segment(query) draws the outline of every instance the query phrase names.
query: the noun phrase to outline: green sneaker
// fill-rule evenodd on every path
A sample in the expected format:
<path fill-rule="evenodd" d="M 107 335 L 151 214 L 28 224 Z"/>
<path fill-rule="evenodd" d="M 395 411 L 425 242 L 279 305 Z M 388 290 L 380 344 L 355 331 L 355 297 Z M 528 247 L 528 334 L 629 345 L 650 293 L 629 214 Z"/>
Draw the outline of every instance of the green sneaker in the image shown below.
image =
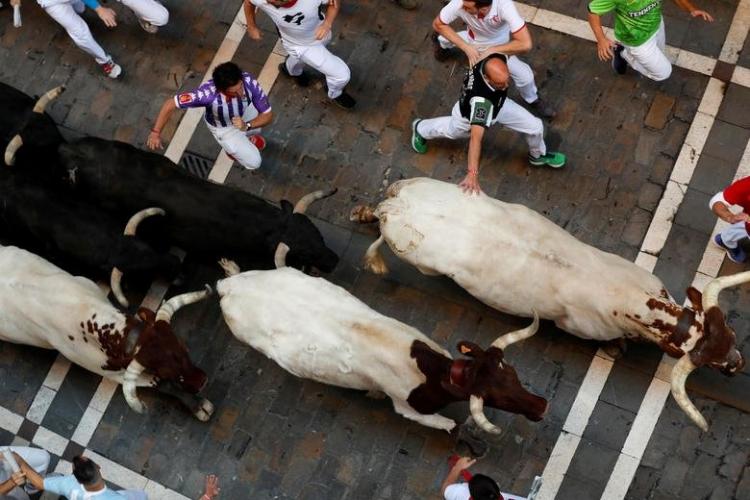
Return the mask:
<path fill-rule="evenodd" d="M 537 166 L 541 166 L 545 165 L 554 168 L 559 168 L 565 165 L 566 161 L 566 157 L 564 154 L 557 152 L 549 152 L 544 155 L 538 157 L 534 157 L 529 153 L 528 160 L 531 165 Z"/>
<path fill-rule="evenodd" d="M 427 152 L 428 147 L 425 139 L 419 134 L 417 130 L 417 125 L 423 120 L 419 119 L 415 119 L 412 123 L 412 131 L 411 144 L 413 149 L 418 153 L 423 154 Z"/>

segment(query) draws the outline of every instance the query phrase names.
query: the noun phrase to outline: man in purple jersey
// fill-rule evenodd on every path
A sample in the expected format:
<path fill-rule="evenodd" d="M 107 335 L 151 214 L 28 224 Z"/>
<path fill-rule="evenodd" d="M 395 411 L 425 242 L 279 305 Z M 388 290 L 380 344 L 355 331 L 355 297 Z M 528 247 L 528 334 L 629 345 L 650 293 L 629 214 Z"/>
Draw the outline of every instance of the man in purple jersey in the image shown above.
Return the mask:
<path fill-rule="evenodd" d="M 261 163 L 260 151 L 265 148 L 265 141 L 260 134 L 260 129 L 272 121 L 273 115 L 266 94 L 252 75 L 241 71 L 237 65 L 231 62 L 219 64 L 214 70 L 211 79 L 193 91 L 181 93 L 165 101 L 148 138 L 147 146 L 152 149 L 162 148 L 161 131 L 173 112 L 177 109 L 201 107 L 205 108 L 204 119 L 210 131 L 226 153 L 247 169 L 252 170 L 259 168 Z"/>

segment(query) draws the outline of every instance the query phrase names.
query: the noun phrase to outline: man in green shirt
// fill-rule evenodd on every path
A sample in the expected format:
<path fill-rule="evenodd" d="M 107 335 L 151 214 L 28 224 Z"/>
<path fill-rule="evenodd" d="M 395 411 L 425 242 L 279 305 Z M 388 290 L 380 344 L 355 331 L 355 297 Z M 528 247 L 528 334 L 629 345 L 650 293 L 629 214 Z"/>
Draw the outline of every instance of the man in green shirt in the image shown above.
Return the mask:
<path fill-rule="evenodd" d="M 624 74 L 628 65 L 651 80 L 660 81 L 667 79 L 671 74 L 671 64 L 664 53 L 665 49 L 665 31 L 661 8 L 661 0 L 592 0 L 589 4 L 589 14 L 588 19 L 597 41 L 598 57 L 604 61 L 612 59 L 612 66 L 618 74 Z M 713 22 L 713 17 L 705 11 L 697 9 L 689 0 L 675 0 L 675 3 L 693 17 L 699 17 L 708 22 Z M 613 10 L 615 14 L 615 42 L 606 37 L 602 28 L 600 16 Z"/>

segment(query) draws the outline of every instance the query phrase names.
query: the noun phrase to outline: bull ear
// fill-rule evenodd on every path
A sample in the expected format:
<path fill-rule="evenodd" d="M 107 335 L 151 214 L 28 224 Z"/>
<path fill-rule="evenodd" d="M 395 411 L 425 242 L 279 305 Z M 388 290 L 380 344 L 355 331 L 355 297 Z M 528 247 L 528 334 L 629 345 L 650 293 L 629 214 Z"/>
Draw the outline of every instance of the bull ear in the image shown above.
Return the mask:
<path fill-rule="evenodd" d="M 483 354 L 484 354 L 484 350 L 476 344 L 472 342 L 466 341 L 461 341 L 457 343 L 457 348 L 458 352 L 462 355 L 471 357 L 475 358 Z"/>
<path fill-rule="evenodd" d="M 281 208 L 284 213 L 290 215 L 294 212 L 294 207 L 292 203 L 287 200 L 283 199 L 280 202 L 280 204 Z"/>
<path fill-rule="evenodd" d="M 155 313 L 149 309 L 141 307 L 138 310 L 136 314 L 143 321 L 149 323 L 153 323 L 155 320 Z"/>
<path fill-rule="evenodd" d="M 692 286 L 687 289 L 686 293 L 688 298 L 691 303 L 694 310 L 698 312 L 703 311 L 702 302 L 702 293 Z"/>

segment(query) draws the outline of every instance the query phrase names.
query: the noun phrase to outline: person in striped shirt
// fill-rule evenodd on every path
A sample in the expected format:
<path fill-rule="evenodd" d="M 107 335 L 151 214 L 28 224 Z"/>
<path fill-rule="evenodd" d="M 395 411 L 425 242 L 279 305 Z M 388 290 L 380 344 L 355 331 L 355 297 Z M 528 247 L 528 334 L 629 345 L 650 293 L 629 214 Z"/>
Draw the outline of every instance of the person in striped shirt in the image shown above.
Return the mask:
<path fill-rule="evenodd" d="M 226 62 L 217 66 L 212 73 L 212 79 L 192 91 L 181 93 L 169 98 L 164 102 L 147 141 L 147 146 L 153 150 L 162 147 L 161 131 L 175 110 L 200 107 L 205 108 L 204 118 L 209 130 L 226 153 L 245 168 L 251 170 L 259 168 L 261 164 L 261 152 L 267 143 L 260 133 L 261 128 L 271 123 L 273 115 L 267 96 L 255 78 L 249 72 L 244 72 L 233 62 Z"/>

